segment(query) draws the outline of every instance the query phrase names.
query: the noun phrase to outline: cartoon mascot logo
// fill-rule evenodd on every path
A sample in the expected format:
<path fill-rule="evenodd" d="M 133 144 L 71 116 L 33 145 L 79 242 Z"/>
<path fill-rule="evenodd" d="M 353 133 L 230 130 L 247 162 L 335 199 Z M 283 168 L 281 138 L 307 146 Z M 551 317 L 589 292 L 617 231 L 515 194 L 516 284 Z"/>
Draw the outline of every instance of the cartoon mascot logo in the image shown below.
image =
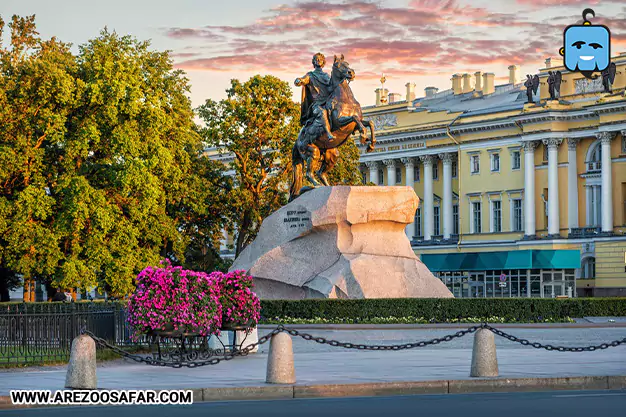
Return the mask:
<path fill-rule="evenodd" d="M 595 72 L 600 72 L 604 71 L 609 67 L 610 61 L 610 32 L 607 26 L 601 25 L 593 25 L 586 17 L 590 14 L 595 18 L 595 12 L 588 8 L 583 11 L 582 15 L 584 21 L 582 25 L 568 25 L 564 31 L 564 42 L 562 47 L 559 52 L 564 58 L 564 65 L 569 71 L 582 73 L 587 78 L 594 79 L 598 76 L 591 76 Z"/>

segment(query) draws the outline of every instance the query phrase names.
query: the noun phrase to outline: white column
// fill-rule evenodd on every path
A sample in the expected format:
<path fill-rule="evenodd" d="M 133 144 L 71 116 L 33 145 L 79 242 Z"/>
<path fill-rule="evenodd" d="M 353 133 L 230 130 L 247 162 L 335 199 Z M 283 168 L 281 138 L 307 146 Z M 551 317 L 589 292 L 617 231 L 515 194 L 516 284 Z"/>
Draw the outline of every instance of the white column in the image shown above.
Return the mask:
<path fill-rule="evenodd" d="M 585 186 L 586 192 L 586 226 L 589 227 L 593 225 L 593 219 L 594 219 L 592 210 L 593 204 L 592 205 L 593 197 L 593 191 L 592 186 L 588 185 Z"/>
<path fill-rule="evenodd" d="M 602 191 L 601 201 L 602 221 L 602 232 L 611 233 L 613 230 L 613 210 L 612 187 L 612 178 L 611 145 L 611 141 L 616 135 L 612 132 L 601 132 L 596 135 L 601 141 L 602 163 L 601 171 Z"/>
<path fill-rule="evenodd" d="M 434 226 L 433 209 L 433 167 L 434 155 L 425 155 L 420 157 L 424 167 L 424 203 L 422 212 L 424 228 L 424 240 L 427 241 L 432 239 Z"/>
<path fill-rule="evenodd" d="M 414 160 L 411 158 L 401 158 L 401 162 L 404 164 L 405 170 L 405 177 L 406 185 L 414 189 Z M 413 216 L 413 221 L 407 225 L 405 230 L 408 238 L 411 241 L 413 237 L 415 229 L 415 222 Z M 421 205 L 421 201 L 419 204 Z"/>
<path fill-rule="evenodd" d="M 374 184 L 377 185 L 379 184 L 378 171 L 378 165 L 379 165 L 377 161 L 369 161 L 365 163 L 367 164 L 366 165 L 369 169 L 370 177 L 369 181 Z"/>
<path fill-rule="evenodd" d="M 544 139 L 543 141 L 544 145 L 548 146 L 548 235 L 556 236 L 560 234 L 559 213 L 559 202 L 558 179 L 558 146 L 562 143 L 562 139 Z"/>
<path fill-rule="evenodd" d="M 524 165 L 525 175 L 525 189 L 524 193 L 525 199 L 525 235 L 528 237 L 535 237 L 536 233 L 535 214 L 535 171 L 534 152 L 537 146 L 537 142 L 529 141 L 523 143 L 524 155 L 525 161 Z"/>
<path fill-rule="evenodd" d="M 387 185 L 390 186 L 395 186 L 396 184 L 396 173 L 395 168 L 396 168 L 394 159 L 388 159 L 383 161 L 383 162 L 387 167 Z"/>
<path fill-rule="evenodd" d="M 576 150 L 579 139 L 573 138 L 568 138 L 568 169 L 567 173 L 568 177 L 568 194 L 567 198 L 568 204 L 568 229 L 579 228 L 579 222 L 578 218 L 579 214 L 578 207 L 578 182 Z"/>
<path fill-rule="evenodd" d="M 452 164 L 455 155 L 452 152 L 438 155 L 443 162 L 443 202 L 442 200 L 443 208 L 443 239 L 450 239 L 453 229 L 453 202 L 452 179 Z"/>

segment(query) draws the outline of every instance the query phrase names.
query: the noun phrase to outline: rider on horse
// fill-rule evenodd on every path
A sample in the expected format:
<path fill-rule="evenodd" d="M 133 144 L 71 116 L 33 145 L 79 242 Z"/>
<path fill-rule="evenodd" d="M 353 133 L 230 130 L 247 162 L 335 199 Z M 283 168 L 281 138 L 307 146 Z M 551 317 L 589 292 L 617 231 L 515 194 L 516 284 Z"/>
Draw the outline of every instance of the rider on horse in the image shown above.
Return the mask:
<path fill-rule="evenodd" d="M 302 90 L 301 111 L 301 117 L 300 122 L 303 127 L 316 121 L 320 123 L 323 127 L 330 141 L 335 138 L 331 133 L 331 129 L 328 112 L 325 107 L 330 93 L 330 77 L 322 69 L 325 64 L 325 57 L 322 53 L 317 53 L 313 56 L 312 63 L 315 69 L 309 72 L 304 76 L 295 80 L 295 86 L 305 86 Z"/>

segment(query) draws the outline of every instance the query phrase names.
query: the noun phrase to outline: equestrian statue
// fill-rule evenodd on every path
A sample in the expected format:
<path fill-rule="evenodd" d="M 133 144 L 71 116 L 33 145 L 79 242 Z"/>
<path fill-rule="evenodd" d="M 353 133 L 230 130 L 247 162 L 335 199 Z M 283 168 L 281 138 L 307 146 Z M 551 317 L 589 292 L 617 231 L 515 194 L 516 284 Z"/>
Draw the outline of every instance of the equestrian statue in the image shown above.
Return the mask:
<path fill-rule="evenodd" d="M 354 97 L 349 84 L 355 77 L 355 73 L 344 59 L 343 55 L 335 57 L 330 77 L 324 70 L 325 58 L 323 54 L 318 53 L 313 56 L 312 62 L 314 69 L 305 75 L 295 80 L 295 86 L 302 86 L 301 115 L 300 121 L 301 129 L 292 151 L 292 160 L 293 174 L 289 202 L 304 192 L 319 185 L 312 173 L 314 160 L 321 162 L 320 167 L 314 174 L 324 186 L 329 186 L 327 174 L 335 165 L 339 156 L 338 148 L 349 140 L 354 133 L 359 132 L 361 145 L 369 142 L 367 152 L 373 152 L 375 141 L 374 125 L 372 121 L 363 119 L 360 105 Z M 314 187 L 303 187 L 304 176 Z M 367 138 L 365 124 L 369 127 L 371 135 Z"/>

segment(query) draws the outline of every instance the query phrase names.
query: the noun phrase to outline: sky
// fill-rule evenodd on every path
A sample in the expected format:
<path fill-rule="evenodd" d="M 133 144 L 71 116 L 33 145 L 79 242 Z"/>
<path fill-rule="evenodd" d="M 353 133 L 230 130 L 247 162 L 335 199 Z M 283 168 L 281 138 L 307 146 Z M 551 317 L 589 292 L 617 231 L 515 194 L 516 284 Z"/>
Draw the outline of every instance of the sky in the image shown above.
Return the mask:
<path fill-rule="evenodd" d="M 548 57 L 559 58 L 563 30 L 568 24 L 582 23 L 582 12 L 587 6 L 594 9 L 597 17 L 590 19 L 593 24 L 606 24 L 612 32 L 612 56 L 626 51 L 626 1 L 619 0 L 271 0 L 0 0 L 0 16 L 7 20 L 14 14 L 25 16 L 35 14 L 38 30 L 43 39 L 54 36 L 77 47 L 95 36 L 105 27 L 120 34 L 130 34 L 141 40 L 150 40 L 154 49 L 171 51 L 176 67 L 184 70 L 190 80 L 192 104 L 196 107 L 209 98 L 216 100 L 224 98 L 231 79 L 245 80 L 256 74 L 271 74 L 289 82 L 292 87 L 295 101 L 300 99 L 300 88 L 293 85 L 293 80 L 311 70 L 311 56 L 318 51 L 325 54 L 329 63 L 325 70 L 330 71 L 333 54 L 343 54 L 358 78 L 350 85 L 361 105 L 373 105 L 383 71 L 386 78 L 385 88 L 404 97 L 407 82 L 415 83 L 417 95 L 422 96 L 424 87 L 433 86 L 442 90 L 450 88 L 452 73 L 495 72 L 497 85 L 508 82 L 508 65 L 520 65 L 522 78 L 528 73 L 537 73 Z"/>

